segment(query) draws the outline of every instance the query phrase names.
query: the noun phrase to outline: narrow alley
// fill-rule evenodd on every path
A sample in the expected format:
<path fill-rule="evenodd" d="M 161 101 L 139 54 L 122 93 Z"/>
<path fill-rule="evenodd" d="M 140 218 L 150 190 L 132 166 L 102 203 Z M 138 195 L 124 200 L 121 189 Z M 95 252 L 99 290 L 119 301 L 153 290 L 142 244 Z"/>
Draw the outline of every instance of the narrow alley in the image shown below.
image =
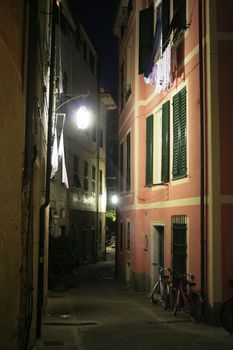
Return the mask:
<path fill-rule="evenodd" d="M 158 306 L 152 305 L 148 295 L 130 290 L 116 280 L 114 272 L 114 252 L 108 252 L 106 261 L 81 267 L 76 278 L 70 282 L 70 287 L 62 291 L 50 291 L 47 310 L 42 324 L 42 337 L 37 345 L 37 350 L 50 349 L 57 350 L 66 349 L 93 350 L 118 349 L 125 350 L 184 349 L 188 350 L 217 349 L 227 350 L 233 348 L 233 339 L 221 328 L 201 324 L 197 325 L 192 323 L 187 316 L 181 312 L 175 319 L 171 311 L 164 311 Z"/>

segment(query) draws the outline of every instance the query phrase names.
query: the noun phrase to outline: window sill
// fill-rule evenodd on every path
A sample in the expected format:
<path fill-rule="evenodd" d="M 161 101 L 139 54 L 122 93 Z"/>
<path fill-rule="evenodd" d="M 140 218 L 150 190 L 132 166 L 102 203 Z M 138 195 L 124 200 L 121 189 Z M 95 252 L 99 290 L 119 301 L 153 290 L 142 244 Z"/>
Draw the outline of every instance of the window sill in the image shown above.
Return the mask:
<path fill-rule="evenodd" d="M 186 178 L 189 176 L 186 174 L 184 175 L 173 177 L 172 181 L 174 181 Z"/>
<path fill-rule="evenodd" d="M 182 176 L 176 177 L 172 179 L 171 186 L 174 186 L 182 184 L 189 182 L 189 176 L 187 175 Z"/>
<path fill-rule="evenodd" d="M 162 182 L 160 183 L 156 183 L 145 185 L 144 188 L 149 188 L 161 186 L 168 186 L 168 182 L 164 183 L 166 182 Z"/>

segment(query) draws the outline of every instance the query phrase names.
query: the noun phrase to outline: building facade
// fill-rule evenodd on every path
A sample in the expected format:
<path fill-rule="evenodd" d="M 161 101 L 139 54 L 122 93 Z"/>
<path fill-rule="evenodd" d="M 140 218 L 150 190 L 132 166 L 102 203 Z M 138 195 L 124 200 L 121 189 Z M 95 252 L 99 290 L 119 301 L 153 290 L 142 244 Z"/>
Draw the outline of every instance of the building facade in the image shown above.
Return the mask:
<path fill-rule="evenodd" d="M 0 136 L 1 154 L 0 199 L 2 211 L 1 219 L 0 252 L 0 293 L 1 301 L 0 324 L 0 339 L 1 347 L 7 350 L 18 349 L 25 349 L 34 345 L 36 336 L 40 333 L 41 313 L 46 301 L 46 278 L 48 223 L 48 203 L 46 198 L 48 191 L 49 155 L 48 147 L 49 131 L 51 116 L 49 105 L 51 99 L 50 88 L 53 84 L 51 39 L 53 16 L 49 15 L 56 6 L 55 1 L 46 0 L 38 1 L 7 1 L 3 0 L 0 4 L 0 92 L 1 126 Z"/>
<path fill-rule="evenodd" d="M 64 154 L 57 153 L 57 170 L 51 181 L 50 212 L 50 231 L 51 237 L 69 236 L 77 243 L 77 264 L 98 259 L 105 258 L 105 229 L 106 195 L 106 108 L 101 97 L 98 80 L 99 68 L 99 56 L 88 34 L 81 21 L 71 7 L 69 1 L 63 1 L 60 10 L 60 20 L 57 24 L 56 39 L 57 84 L 55 113 L 54 118 L 54 140 L 53 149 L 59 148 L 62 140 L 62 129 L 64 138 Z M 76 111 L 84 104 L 92 114 L 90 124 L 86 130 L 81 130 L 75 125 Z"/>
<path fill-rule="evenodd" d="M 233 275 L 233 267 L 231 257 L 233 246 L 230 218 L 233 209 L 232 164 L 232 156 L 229 151 L 232 147 L 232 138 L 229 131 L 232 127 L 232 106 L 229 101 L 231 93 L 230 82 L 233 75 L 232 66 L 229 61 L 233 51 L 232 33 L 233 29 L 229 16 L 232 11 L 232 4 L 227 1 L 220 2 L 214 1 L 171 1 L 123 0 L 119 1 L 114 30 L 119 39 L 119 188 L 121 195 L 121 203 L 118 209 L 118 237 L 117 256 L 119 276 L 138 290 L 149 290 L 158 275 L 158 265 L 169 267 L 183 273 L 191 272 L 195 275 L 198 288 L 202 289 L 206 303 L 206 316 L 218 322 L 220 304 L 231 295 L 230 281 Z"/>

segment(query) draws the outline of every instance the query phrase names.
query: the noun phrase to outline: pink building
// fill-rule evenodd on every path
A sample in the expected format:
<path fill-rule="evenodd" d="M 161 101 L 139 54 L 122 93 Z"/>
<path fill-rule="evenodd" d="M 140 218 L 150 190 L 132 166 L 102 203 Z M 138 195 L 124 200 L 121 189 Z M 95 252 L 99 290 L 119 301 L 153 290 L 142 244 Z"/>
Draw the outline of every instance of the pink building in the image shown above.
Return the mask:
<path fill-rule="evenodd" d="M 220 304 L 231 295 L 230 281 L 233 277 L 233 231 L 230 217 L 233 213 L 233 139 L 231 133 L 233 129 L 233 106 L 231 102 L 233 70 L 232 58 L 233 50 L 233 24 L 231 17 L 233 10 L 233 3 L 226 0 L 221 1 L 169 0 L 164 1 L 130 0 L 120 0 L 114 26 L 114 30 L 119 39 L 119 189 L 121 196 L 118 219 L 117 260 L 118 276 L 137 290 L 150 290 L 159 270 L 151 263 L 156 263 L 185 273 L 192 272 L 196 277 L 197 286 L 203 290 L 208 305 L 206 315 L 213 316 L 217 322 Z"/>

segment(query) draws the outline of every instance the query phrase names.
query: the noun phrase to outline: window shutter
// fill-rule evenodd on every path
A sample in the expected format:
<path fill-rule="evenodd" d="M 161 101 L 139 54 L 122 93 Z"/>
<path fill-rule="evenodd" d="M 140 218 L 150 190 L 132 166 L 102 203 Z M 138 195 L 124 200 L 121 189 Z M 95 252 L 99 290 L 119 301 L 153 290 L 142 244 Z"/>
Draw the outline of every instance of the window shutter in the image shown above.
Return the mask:
<path fill-rule="evenodd" d="M 130 182 L 131 178 L 131 137 L 130 132 L 127 136 L 127 166 L 126 183 L 126 191 L 130 191 L 131 187 L 131 180 Z"/>
<path fill-rule="evenodd" d="M 179 174 L 179 93 L 173 97 L 173 178 L 177 177 Z"/>
<path fill-rule="evenodd" d="M 146 185 L 152 185 L 153 183 L 153 114 L 146 119 Z"/>
<path fill-rule="evenodd" d="M 149 62 L 153 44 L 154 20 L 154 9 L 151 5 L 151 7 L 145 9 L 141 11 L 140 10 L 139 19 L 139 74 L 145 73 L 144 72 Z"/>
<path fill-rule="evenodd" d="M 186 87 L 184 87 L 179 93 L 174 96 L 173 101 L 173 178 L 185 176 L 187 172 L 187 166 L 186 143 Z"/>
<path fill-rule="evenodd" d="M 173 269 L 177 271 L 181 274 L 186 274 L 187 254 L 187 229 L 186 224 L 182 224 L 174 223 L 172 225 L 172 261 Z"/>
<path fill-rule="evenodd" d="M 173 19 L 172 21 L 173 25 L 172 27 L 175 39 L 181 32 L 181 31 L 186 29 L 186 0 L 173 0 Z"/>
<path fill-rule="evenodd" d="M 162 3 L 162 39 L 163 51 L 165 50 L 167 45 L 168 45 L 169 34 L 170 14 L 170 2 L 166 0 L 163 0 Z"/>
<path fill-rule="evenodd" d="M 186 159 L 186 87 L 182 89 L 179 94 L 180 100 L 180 147 L 180 176 L 186 175 L 187 168 Z"/>
<path fill-rule="evenodd" d="M 162 107 L 162 164 L 161 171 L 162 169 L 161 178 L 162 182 L 168 182 L 169 178 L 169 129 L 170 105 L 170 101 L 167 101 Z"/>

